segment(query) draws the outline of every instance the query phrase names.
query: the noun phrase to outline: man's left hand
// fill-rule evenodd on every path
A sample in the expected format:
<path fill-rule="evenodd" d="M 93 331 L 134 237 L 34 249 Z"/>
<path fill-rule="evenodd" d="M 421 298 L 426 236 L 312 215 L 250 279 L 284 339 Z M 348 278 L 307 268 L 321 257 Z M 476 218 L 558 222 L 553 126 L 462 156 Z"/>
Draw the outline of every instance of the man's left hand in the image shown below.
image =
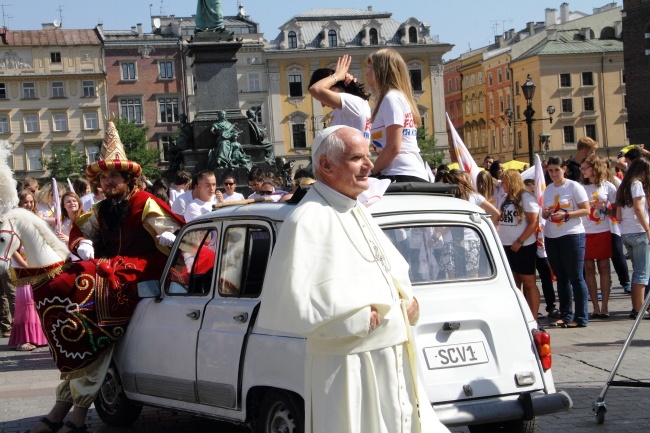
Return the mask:
<path fill-rule="evenodd" d="M 169 232 L 165 232 L 160 235 L 159 234 L 156 238 L 161 246 L 167 247 L 171 247 L 175 241 L 176 237 L 173 233 Z"/>
<path fill-rule="evenodd" d="M 407 310 L 408 319 L 411 326 L 415 326 L 417 323 L 419 319 L 419 304 L 416 298 L 414 296 Z"/>

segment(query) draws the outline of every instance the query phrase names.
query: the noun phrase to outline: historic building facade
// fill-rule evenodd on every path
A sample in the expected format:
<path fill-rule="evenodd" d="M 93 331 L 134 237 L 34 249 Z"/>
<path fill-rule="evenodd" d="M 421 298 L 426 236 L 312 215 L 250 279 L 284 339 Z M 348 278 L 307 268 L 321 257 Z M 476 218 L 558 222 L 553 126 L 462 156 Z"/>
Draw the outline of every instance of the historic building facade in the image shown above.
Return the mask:
<path fill-rule="evenodd" d="M 44 25 L 43 30 L 25 31 L 0 30 L 0 139 L 7 140 L 13 147 L 13 159 L 11 163 L 17 177 L 40 177 L 46 174 L 42 160 L 51 157 L 54 147 L 72 144 L 76 150 L 84 153 L 90 162 L 98 151 L 103 129 L 102 121 L 107 111 L 105 98 L 106 86 L 101 42 L 97 30 L 66 30 L 53 26 Z"/>
<path fill-rule="evenodd" d="M 650 2 L 643 0 L 624 0 L 622 21 L 623 31 L 625 73 L 627 103 L 626 107 L 628 114 L 628 127 L 627 132 L 631 143 L 639 144 L 644 143 L 647 149 L 650 145 L 650 90 L 647 85 L 647 79 L 650 73 Z"/>
<path fill-rule="evenodd" d="M 440 147 L 446 149 L 448 145 L 446 132 L 442 56 L 451 49 L 451 45 L 439 42 L 430 36 L 429 25 L 412 18 L 400 23 L 394 20 L 391 13 L 373 11 L 370 6 L 368 10 L 354 9 L 313 9 L 295 16 L 280 27 L 280 33 L 269 45 L 265 51 L 268 74 L 270 137 L 275 144 L 276 153 L 296 160 L 298 165 L 307 165 L 309 161 L 309 149 L 315 133 L 328 124 L 330 109 L 322 108 L 320 103 L 309 96 L 308 85 L 312 72 L 319 68 L 336 66 L 337 57 L 349 53 L 352 57 L 351 73 L 361 82 L 365 82 L 365 68 L 363 62 L 370 53 L 384 47 L 394 48 L 401 54 L 408 66 L 421 117 L 428 136 L 435 136 Z"/>

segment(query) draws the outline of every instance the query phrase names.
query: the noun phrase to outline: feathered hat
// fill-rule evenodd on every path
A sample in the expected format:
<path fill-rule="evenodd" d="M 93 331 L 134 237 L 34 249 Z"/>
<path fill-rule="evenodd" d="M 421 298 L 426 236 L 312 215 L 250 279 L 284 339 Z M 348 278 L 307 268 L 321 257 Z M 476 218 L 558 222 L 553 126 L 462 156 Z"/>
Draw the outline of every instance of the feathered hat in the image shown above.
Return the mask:
<path fill-rule="evenodd" d="M 108 120 L 104 138 L 101 150 L 101 159 L 90 164 L 86 170 L 86 178 L 93 180 L 102 172 L 115 171 L 119 171 L 131 173 L 135 177 L 139 177 L 142 172 L 141 166 L 137 163 L 127 159 L 123 146 L 113 120 Z"/>
<path fill-rule="evenodd" d="M 17 183 L 13 176 L 13 172 L 9 166 L 8 161 L 12 154 L 13 146 L 6 140 L 1 140 L 0 143 L 0 214 L 2 214 L 13 208 L 18 207 L 18 196 L 16 187 Z"/>

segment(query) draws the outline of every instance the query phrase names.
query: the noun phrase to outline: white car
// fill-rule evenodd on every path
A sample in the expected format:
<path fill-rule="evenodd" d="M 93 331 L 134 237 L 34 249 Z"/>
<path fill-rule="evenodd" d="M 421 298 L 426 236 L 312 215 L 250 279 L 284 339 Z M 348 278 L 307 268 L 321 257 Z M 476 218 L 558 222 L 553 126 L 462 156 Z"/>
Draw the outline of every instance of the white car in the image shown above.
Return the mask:
<path fill-rule="evenodd" d="M 138 418 L 142 405 L 158 406 L 247 425 L 259 432 L 304 432 L 303 393 L 305 340 L 294 335 L 284 335 L 259 327 L 255 322 L 260 308 L 264 308 L 262 285 L 265 275 L 284 269 L 267 269 L 267 263 L 283 220 L 295 205 L 280 203 L 262 203 L 224 207 L 194 220 L 180 232 L 160 281 L 139 283 L 140 302 L 123 337 L 117 344 L 112 365 L 94 406 L 104 422 L 110 425 L 128 425 Z M 538 327 L 510 272 L 494 226 L 479 207 L 441 193 L 438 185 L 397 184 L 377 203 L 369 208 L 377 221 L 411 265 L 411 277 L 421 313 L 414 334 L 419 353 L 419 372 L 438 417 L 448 426 L 469 425 L 470 432 L 535 432 L 538 416 L 570 409 L 572 403 L 569 395 L 555 389 L 551 372 L 550 337 Z"/>

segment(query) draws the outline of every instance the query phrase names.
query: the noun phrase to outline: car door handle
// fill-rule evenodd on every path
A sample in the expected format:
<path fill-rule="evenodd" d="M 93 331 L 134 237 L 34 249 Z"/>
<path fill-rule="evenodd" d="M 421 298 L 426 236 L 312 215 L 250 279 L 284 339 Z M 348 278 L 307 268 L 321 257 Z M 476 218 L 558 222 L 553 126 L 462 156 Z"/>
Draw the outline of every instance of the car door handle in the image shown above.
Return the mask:
<path fill-rule="evenodd" d="M 186 316 L 194 320 L 198 320 L 200 317 L 200 312 L 199 310 L 195 310 L 195 311 L 188 313 Z"/>
<path fill-rule="evenodd" d="M 248 313 L 243 313 L 233 317 L 234 320 L 241 323 L 246 323 L 248 319 Z"/>

